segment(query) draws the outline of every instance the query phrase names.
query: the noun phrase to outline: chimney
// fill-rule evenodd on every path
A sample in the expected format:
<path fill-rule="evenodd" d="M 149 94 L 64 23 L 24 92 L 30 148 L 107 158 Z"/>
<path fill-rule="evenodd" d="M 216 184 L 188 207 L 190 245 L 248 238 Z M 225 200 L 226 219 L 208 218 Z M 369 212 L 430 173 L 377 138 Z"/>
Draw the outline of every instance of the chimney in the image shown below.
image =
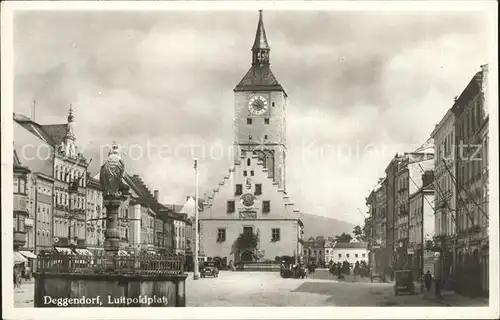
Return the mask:
<path fill-rule="evenodd" d="M 425 187 L 429 186 L 430 185 L 434 182 L 434 171 L 428 170 L 427 172 L 426 170 L 422 176 L 422 186 Z"/>
<path fill-rule="evenodd" d="M 154 190 L 154 196 L 155 200 L 159 202 L 159 190 Z"/>

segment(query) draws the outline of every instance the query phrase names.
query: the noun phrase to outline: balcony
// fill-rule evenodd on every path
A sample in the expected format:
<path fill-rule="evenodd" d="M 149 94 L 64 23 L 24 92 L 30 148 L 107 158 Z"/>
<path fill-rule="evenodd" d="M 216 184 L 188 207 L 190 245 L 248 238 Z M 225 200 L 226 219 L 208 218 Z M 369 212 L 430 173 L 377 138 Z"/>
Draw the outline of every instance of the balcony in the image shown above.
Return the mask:
<path fill-rule="evenodd" d="M 25 226 L 26 228 L 30 228 L 34 227 L 34 220 L 30 218 L 25 218 Z"/>
<path fill-rule="evenodd" d="M 17 249 L 24 246 L 26 243 L 26 232 L 23 232 L 15 231 L 13 237 L 13 241 L 14 249 Z"/>
<path fill-rule="evenodd" d="M 27 196 L 22 194 L 14 194 L 14 198 L 13 209 L 14 212 L 19 212 L 19 211 L 27 213 L 28 212 L 27 201 Z"/>

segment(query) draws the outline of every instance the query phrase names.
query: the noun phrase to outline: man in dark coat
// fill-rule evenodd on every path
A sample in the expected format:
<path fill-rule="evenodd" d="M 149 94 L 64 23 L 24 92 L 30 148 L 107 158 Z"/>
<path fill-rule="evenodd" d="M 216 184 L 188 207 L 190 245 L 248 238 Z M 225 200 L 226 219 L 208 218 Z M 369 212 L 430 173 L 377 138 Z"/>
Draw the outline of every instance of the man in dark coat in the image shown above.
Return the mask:
<path fill-rule="evenodd" d="M 424 276 L 424 281 L 425 287 L 428 293 L 430 291 L 432 283 L 432 276 L 429 269 L 426 273 Z"/>

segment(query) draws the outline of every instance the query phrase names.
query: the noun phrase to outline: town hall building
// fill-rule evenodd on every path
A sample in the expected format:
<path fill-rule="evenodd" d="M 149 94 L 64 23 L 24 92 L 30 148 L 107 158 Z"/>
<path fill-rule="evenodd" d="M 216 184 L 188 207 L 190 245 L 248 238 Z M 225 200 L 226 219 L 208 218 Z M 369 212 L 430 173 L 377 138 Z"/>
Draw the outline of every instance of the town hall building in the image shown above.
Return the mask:
<path fill-rule="evenodd" d="M 270 48 L 268 44 L 260 10 L 257 30 L 252 50 L 252 66 L 234 90 L 234 152 L 235 156 L 234 163 L 227 174 L 219 183 L 208 198 L 204 210 L 199 214 L 200 234 L 200 251 L 207 257 L 220 258 L 226 261 L 251 261 L 274 260 L 278 256 L 298 256 L 303 252 L 302 243 L 303 225 L 299 217 L 300 212 L 294 205 L 287 194 L 286 185 L 286 157 L 287 153 L 286 134 L 286 120 L 287 94 L 270 69 Z"/>

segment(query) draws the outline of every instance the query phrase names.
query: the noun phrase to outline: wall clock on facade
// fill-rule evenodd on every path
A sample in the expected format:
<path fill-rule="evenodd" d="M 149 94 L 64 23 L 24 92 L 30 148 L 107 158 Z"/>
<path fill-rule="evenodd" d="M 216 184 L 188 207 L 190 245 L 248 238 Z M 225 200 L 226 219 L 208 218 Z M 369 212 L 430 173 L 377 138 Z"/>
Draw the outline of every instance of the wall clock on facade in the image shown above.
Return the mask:
<path fill-rule="evenodd" d="M 268 107 L 268 103 L 267 99 L 263 96 L 259 95 L 255 96 L 254 96 L 249 99 L 249 109 L 251 113 L 257 115 L 261 115 L 265 113 L 267 111 Z"/>

